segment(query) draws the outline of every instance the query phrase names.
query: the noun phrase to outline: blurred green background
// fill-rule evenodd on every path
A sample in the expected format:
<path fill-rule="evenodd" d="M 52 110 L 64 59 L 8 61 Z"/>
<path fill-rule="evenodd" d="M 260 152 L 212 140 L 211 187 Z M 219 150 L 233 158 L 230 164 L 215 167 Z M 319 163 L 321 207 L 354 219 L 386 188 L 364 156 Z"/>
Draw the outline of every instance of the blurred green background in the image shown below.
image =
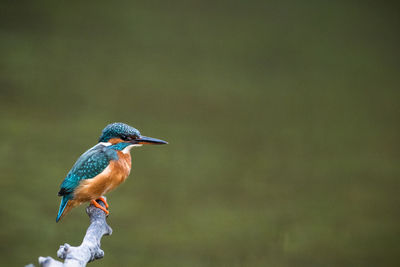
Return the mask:
<path fill-rule="evenodd" d="M 92 264 L 98 266 L 399 266 L 400 240 L 400 169 L 399 124 L 400 108 L 399 7 L 392 2 L 352 1 L 130 1 L 123 2 L 77 1 L 1 1 L 0 32 L 0 106 L 1 125 L 0 168 L 0 258 L 3 266 L 20 266 L 37 262 L 37 256 L 55 256 L 58 246 L 66 242 L 78 246 L 89 224 L 83 206 L 74 210 L 59 223 L 54 223 L 59 204 L 57 194 L 60 183 L 81 153 L 95 144 L 104 126 L 111 122 L 121 121 L 138 128 L 145 135 L 169 140 L 168 146 L 138 148 L 133 150 L 133 170 L 129 179 L 108 197 L 111 208 L 109 223 L 114 230 L 113 235 L 102 240 L 105 258 Z"/>

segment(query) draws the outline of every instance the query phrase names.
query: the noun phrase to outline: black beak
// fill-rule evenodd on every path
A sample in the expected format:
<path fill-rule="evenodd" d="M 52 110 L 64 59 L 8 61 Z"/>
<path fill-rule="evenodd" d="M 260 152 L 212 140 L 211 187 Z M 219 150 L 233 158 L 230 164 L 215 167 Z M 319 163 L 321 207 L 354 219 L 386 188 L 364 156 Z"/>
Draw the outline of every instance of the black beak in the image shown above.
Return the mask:
<path fill-rule="evenodd" d="M 140 136 L 140 137 L 136 139 L 131 141 L 134 144 L 151 144 L 155 145 L 168 144 L 168 142 L 158 139 L 144 136 Z"/>

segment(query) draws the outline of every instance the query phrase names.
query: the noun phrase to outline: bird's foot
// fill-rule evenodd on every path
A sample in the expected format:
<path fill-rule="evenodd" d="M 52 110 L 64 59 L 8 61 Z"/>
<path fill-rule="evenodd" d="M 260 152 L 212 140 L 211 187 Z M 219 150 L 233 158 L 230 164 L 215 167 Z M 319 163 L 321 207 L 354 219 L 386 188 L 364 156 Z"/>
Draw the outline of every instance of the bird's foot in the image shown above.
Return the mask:
<path fill-rule="evenodd" d="M 109 211 L 98 203 L 97 202 L 96 200 L 91 200 L 90 203 L 94 205 L 96 207 L 104 211 L 106 215 L 109 215 Z M 107 203 L 101 200 L 105 205 Z M 108 206 L 107 204 L 106 206 Z"/>
<path fill-rule="evenodd" d="M 103 197 L 98 198 L 96 201 L 99 200 L 104 203 L 106 209 L 110 208 L 109 207 L 109 206 L 105 198 Z"/>

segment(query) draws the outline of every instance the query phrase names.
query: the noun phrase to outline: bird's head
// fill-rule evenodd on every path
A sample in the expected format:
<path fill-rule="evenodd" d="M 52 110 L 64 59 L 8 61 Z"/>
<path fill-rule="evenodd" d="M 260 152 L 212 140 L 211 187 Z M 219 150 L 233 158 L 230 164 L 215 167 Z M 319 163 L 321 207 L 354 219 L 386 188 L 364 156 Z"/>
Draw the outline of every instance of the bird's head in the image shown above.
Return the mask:
<path fill-rule="evenodd" d="M 126 124 L 122 123 L 113 123 L 108 125 L 103 129 L 102 134 L 99 139 L 99 142 L 104 142 L 113 144 L 117 144 L 122 142 L 127 143 L 138 146 L 145 144 L 167 144 L 167 142 L 159 139 L 143 136 L 142 136 L 138 130 Z"/>

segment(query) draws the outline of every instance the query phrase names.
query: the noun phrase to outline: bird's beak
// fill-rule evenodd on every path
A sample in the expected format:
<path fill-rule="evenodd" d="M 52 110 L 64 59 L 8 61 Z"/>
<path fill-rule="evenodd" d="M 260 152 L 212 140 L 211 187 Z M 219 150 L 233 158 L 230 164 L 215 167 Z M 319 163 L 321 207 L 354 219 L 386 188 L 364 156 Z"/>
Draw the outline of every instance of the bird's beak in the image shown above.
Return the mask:
<path fill-rule="evenodd" d="M 140 137 L 132 141 L 132 143 L 137 144 L 152 144 L 157 145 L 164 144 L 168 144 L 168 142 L 158 139 L 144 136 L 140 136 Z"/>

